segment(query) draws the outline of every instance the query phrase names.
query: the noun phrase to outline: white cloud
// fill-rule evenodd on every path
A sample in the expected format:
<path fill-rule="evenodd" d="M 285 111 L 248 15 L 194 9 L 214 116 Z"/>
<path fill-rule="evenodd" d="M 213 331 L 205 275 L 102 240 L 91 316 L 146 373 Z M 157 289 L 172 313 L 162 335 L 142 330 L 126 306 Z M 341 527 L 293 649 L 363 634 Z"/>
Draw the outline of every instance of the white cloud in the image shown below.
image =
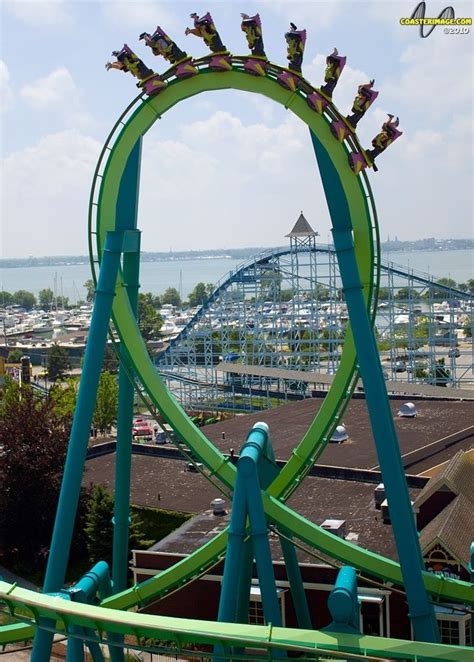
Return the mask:
<path fill-rule="evenodd" d="M 266 13 L 273 11 L 276 15 L 281 16 L 297 24 L 300 29 L 305 28 L 310 29 L 312 25 L 321 28 L 325 28 L 334 24 L 336 20 L 341 14 L 343 7 L 343 3 L 339 0 L 310 0 L 295 2 L 290 2 L 287 0 L 262 0 L 261 5 L 264 9 Z"/>
<path fill-rule="evenodd" d="M 302 207 L 307 216 L 325 236 L 329 227 L 321 186 L 318 181 L 315 161 L 306 127 L 289 112 L 277 126 L 270 128 L 261 123 L 246 124 L 229 112 L 218 111 L 205 121 L 197 121 L 181 129 L 181 140 L 163 141 L 147 136 L 144 145 L 140 210 L 140 226 L 143 230 L 143 245 L 145 250 L 155 250 L 171 245 L 176 249 L 204 248 L 210 246 L 281 245 Z"/>
<path fill-rule="evenodd" d="M 4 0 L 4 6 L 11 15 L 28 26 L 51 28 L 72 26 L 73 20 L 71 12 L 71 3 L 64 0 Z"/>
<path fill-rule="evenodd" d="M 10 77 L 9 70 L 6 64 L 3 60 L 0 60 L 0 108 L 2 112 L 6 112 L 12 108 L 14 100 L 14 93 L 12 88 L 10 84 Z"/>
<path fill-rule="evenodd" d="M 76 130 L 68 130 L 46 136 L 33 146 L 13 153 L 4 159 L 0 168 L 2 183 L 3 255 L 8 256 L 22 255 L 81 254 L 87 253 L 87 213 L 90 185 L 101 146 L 98 142 Z"/>
<path fill-rule="evenodd" d="M 67 99 L 71 100 L 77 98 L 78 94 L 77 88 L 70 73 L 67 68 L 62 67 L 52 71 L 49 75 L 24 86 L 21 91 L 21 95 L 30 106 L 38 110 L 45 110 L 53 108 L 59 104 L 62 105 Z"/>
<path fill-rule="evenodd" d="M 395 234 L 406 239 L 433 236 L 442 238 L 465 237 L 472 233 L 473 204 L 472 197 L 472 123 L 470 113 L 463 113 L 454 117 L 452 122 L 444 132 L 421 128 L 411 133 L 406 133 L 378 159 L 379 172 L 370 177 L 375 191 L 382 234 Z"/>
<path fill-rule="evenodd" d="M 139 31 L 153 31 L 158 23 L 167 29 L 176 26 L 176 18 L 174 13 L 169 11 L 169 5 L 151 0 L 120 1 L 112 0 L 101 0 L 101 7 L 103 15 L 108 22 L 113 25 L 128 28 L 133 27 L 141 30 Z"/>
<path fill-rule="evenodd" d="M 421 39 L 406 48 L 401 55 L 401 73 L 399 77 L 390 79 L 383 85 L 383 92 L 387 97 L 396 98 L 409 105 L 410 109 L 420 109 L 427 123 L 433 120 L 438 120 L 445 114 L 449 115 L 457 108 L 472 108 L 472 56 L 470 40 L 463 39 L 464 35 L 455 35 L 457 39 L 452 39 L 453 35 L 445 35 L 441 33 L 425 39 Z"/>
<path fill-rule="evenodd" d="M 61 67 L 53 70 L 50 74 L 24 86 L 21 90 L 21 96 L 32 108 L 38 111 L 52 111 L 64 119 L 68 126 L 75 126 L 79 128 L 87 128 L 94 125 L 93 117 L 83 109 L 82 95 L 67 67 Z"/>

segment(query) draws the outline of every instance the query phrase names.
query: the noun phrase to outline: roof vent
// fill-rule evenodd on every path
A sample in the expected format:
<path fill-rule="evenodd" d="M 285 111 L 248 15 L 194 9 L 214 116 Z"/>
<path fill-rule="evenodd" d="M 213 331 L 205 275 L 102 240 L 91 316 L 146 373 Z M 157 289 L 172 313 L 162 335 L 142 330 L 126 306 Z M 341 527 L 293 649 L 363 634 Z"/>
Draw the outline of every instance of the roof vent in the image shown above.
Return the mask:
<path fill-rule="evenodd" d="M 338 425 L 335 430 L 330 439 L 330 441 L 336 443 L 340 443 L 346 441 L 349 437 L 349 436 L 344 425 Z"/>
<path fill-rule="evenodd" d="M 187 464 L 186 469 L 188 472 L 197 473 L 203 470 L 204 466 L 202 463 L 196 463 L 190 462 L 188 463 Z"/>
<path fill-rule="evenodd" d="M 211 506 L 213 511 L 213 515 L 217 516 L 221 516 L 226 514 L 226 508 L 225 510 L 226 503 L 224 499 L 220 498 L 215 498 L 215 499 L 211 501 Z"/>
<path fill-rule="evenodd" d="M 350 532 L 346 535 L 345 539 L 346 541 L 351 543 L 355 545 L 358 545 L 359 535 L 359 533 L 354 532 Z"/>
<path fill-rule="evenodd" d="M 380 507 L 382 520 L 384 524 L 390 524 L 391 522 L 389 511 L 388 500 L 385 498 L 382 502 Z M 410 501 L 411 506 L 416 527 L 417 522 L 416 513 L 414 507 L 414 502 Z"/>
<path fill-rule="evenodd" d="M 401 417 L 408 417 L 412 418 L 417 416 L 417 411 L 415 406 L 412 402 L 408 402 L 401 405 L 401 406 L 398 412 L 398 416 Z"/>
<path fill-rule="evenodd" d="M 385 491 L 384 484 L 380 482 L 374 490 L 374 504 L 376 509 L 380 510 L 382 502 L 385 500 Z"/>
<path fill-rule="evenodd" d="M 381 504 L 380 507 L 382 518 L 383 523 L 386 524 L 390 524 L 390 519 L 388 503 L 387 499 L 384 499 Z"/>
<path fill-rule="evenodd" d="M 324 530 L 328 531 L 337 536 L 344 539 L 346 534 L 346 520 L 331 519 L 327 519 L 320 525 Z"/>

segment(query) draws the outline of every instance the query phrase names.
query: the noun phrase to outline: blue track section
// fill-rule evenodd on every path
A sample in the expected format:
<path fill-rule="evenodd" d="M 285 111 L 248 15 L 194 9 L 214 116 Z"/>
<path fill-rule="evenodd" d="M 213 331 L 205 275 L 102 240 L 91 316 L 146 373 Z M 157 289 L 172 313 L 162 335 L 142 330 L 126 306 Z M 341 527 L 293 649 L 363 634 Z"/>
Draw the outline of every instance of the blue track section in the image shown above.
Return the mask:
<path fill-rule="evenodd" d="M 291 255 L 291 248 L 278 248 L 273 250 L 264 252 L 255 258 L 250 258 L 237 267 L 236 271 L 229 272 L 216 286 L 213 292 L 176 337 L 170 340 L 168 346 L 159 356 L 156 361 L 158 367 L 164 363 L 174 348 L 187 338 L 194 326 L 206 314 L 208 310 L 218 299 L 220 295 L 234 283 L 255 282 L 255 276 L 251 271 L 257 266 L 263 266 L 272 260 Z M 404 271 L 401 266 L 380 262 L 380 272 L 388 273 L 405 279 L 410 278 L 414 282 L 427 287 L 432 286 L 436 283 L 436 288 L 462 299 L 469 299 L 468 295 L 464 292 L 438 283 L 426 274 Z M 328 245 L 322 245 L 307 251 L 326 254 L 336 252 L 334 248 Z"/>

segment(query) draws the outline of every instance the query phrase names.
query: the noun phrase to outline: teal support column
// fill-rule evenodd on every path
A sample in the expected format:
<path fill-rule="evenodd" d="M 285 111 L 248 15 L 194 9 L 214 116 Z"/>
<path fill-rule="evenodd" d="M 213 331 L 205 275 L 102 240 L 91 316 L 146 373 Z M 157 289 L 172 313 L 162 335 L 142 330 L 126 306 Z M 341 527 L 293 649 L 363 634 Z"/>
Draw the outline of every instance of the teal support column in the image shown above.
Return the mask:
<path fill-rule="evenodd" d="M 237 608 L 235 622 L 244 624 L 248 622 L 250 593 L 253 571 L 253 556 L 250 538 L 249 538 L 243 542 L 243 560 L 240 575 L 240 582 L 238 587 Z"/>
<path fill-rule="evenodd" d="M 333 620 L 331 624 L 323 630 L 331 632 L 338 632 L 359 633 L 359 609 L 357 585 L 357 578 L 355 569 L 349 566 L 343 566 L 338 573 L 334 587 L 329 595 L 327 604 Z"/>
<path fill-rule="evenodd" d="M 470 563 L 469 567 L 471 584 L 472 582 L 474 585 L 474 542 L 471 542 L 470 549 Z M 471 629 L 471 646 L 472 644 L 474 629 L 474 612 L 471 610 L 471 617 L 470 621 Z"/>
<path fill-rule="evenodd" d="M 268 460 L 273 457 L 272 451 L 268 449 L 268 426 L 264 423 L 257 423 L 251 430 L 241 450 L 237 468 L 237 475 L 234 493 L 227 551 L 219 607 L 218 620 L 225 622 L 243 622 L 247 621 L 253 557 L 255 557 L 264 613 L 266 622 L 276 626 L 281 626 L 281 616 L 278 600 L 270 547 L 268 540 L 267 522 L 262 503 L 261 492 L 260 473 L 264 474 L 272 472 Z M 216 646 L 217 662 L 233 658 L 229 651 L 221 646 Z M 273 659 L 280 659 L 286 655 L 281 651 L 273 651 Z M 250 530 L 250 542 L 253 556 L 249 552 L 249 541 L 246 540 L 248 522 Z M 232 655 L 237 656 L 242 651 L 235 649 Z"/>
<path fill-rule="evenodd" d="M 326 151 L 315 135 L 311 132 L 314 147 L 333 225 L 333 235 L 348 312 L 357 352 L 359 366 L 362 379 L 380 467 L 388 501 L 390 514 L 415 637 L 417 641 L 438 642 L 439 635 L 433 607 L 429 599 L 423 583 L 422 573 L 424 566 L 422 558 L 397 437 L 382 371 L 375 335 L 365 306 L 360 278 L 354 251 L 354 241 L 350 216 L 339 176 Z"/>
<path fill-rule="evenodd" d="M 280 538 L 281 545 L 285 563 L 286 570 L 290 586 L 293 604 L 300 629 L 312 630 L 312 623 L 298 561 L 296 551 L 293 543 L 284 538 Z"/>
<path fill-rule="evenodd" d="M 242 469 L 246 483 L 246 490 L 252 542 L 257 569 L 258 579 L 261 590 L 265 622 L 281 627 L 282 623 L 273 568 L 271 552 L 268 537 L 267 523 L 262 502 L 256 467 L 252 458 L 240 456 L 239 463 L 243 460 L 243 465 Z M 275 651 L 274 656 L 280 658 L 279 652 Z"/>
<path fill-rule="evenodd" d="M 64 583 L 78 503 L 96 395 L 103 359 L 108 328 L 124 237 L 123 232 L 107 232 L 102 264 L 100 269 L 94 306 L 77 400 L 65 465 L 43 590 L 46 593 L 56 593 L 60 591 Z M 32 653 L 32 662 L 44 662 L 50 657 L 53 634 L 39 627 L 35 636 Z"/>
<path fill-rule="evenodd" d="M 86 604 L 92 602 L 97 595 L 102 600 L 112 595 L 112 583 L 110 578 L 109 565 L 104 561 L 99 561 L 68 591 L 72 601 L 79 602 Z M 82 632 L 88 648 L 94 662 L 103 662 L 104 658 L 101 647 L 98 642 L 94 641 L 94 632 L 90 629 L 75 626 L 73 632 L 80 633 Z M 124 659 L 123 650 L 120 646 L 113 646 L 114 642 L 119 644 L 123 641 L 118 634 L 108 632 L 107 636 L 109 647 L 109 653 L 111 662 L 120 662 Z M 76 658 L 72 655 L 78 655 L 77 660 L 82 660 L 83 648 L 81 639 L 69 638 L 67 648 L 67 655 L 71 654 L 71 662 L 76 662 Z"/>
<path fill-rule="evenodd" d="M 218 622 L 236 622 L 238 615 L 238 600 L 241 581 L 241 574 L 246 558 L 244 540 L 246 536 L 246 523 L 247 513 L 245 496 L 241 478 L 237 475 L 233 500 L 231 517 L 228 532 L 228 541 L 218 614 Z"/>
<path fill-rule="evenodd" d="M 127 588 L 129 540 L 130 496 L 134 387 L 126 367 L 128 363 L 124 347 L 120 347 L 119 390 L 115 476 L 114 521 L 112 571 L 114 592 L 121 592 Z M 122 177 L 117 204 L 117 228 L 121 230 L 136 230 L 138 205 L 142 139 L 140 137 L 131 153 Z M 124 253 L 123 260 L 123 279 L 133 313 L 137 315 L 138 301 L 140 257 L 139 238 L 136 251 Z"/>

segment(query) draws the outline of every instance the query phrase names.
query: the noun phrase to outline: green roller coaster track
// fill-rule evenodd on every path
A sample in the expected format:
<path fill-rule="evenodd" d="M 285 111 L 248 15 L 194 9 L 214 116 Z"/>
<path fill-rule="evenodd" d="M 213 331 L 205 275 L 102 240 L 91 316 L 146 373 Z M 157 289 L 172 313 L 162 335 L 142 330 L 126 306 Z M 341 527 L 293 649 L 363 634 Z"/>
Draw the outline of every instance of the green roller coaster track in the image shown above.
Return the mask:
<path fill-rule="evenodd" d="M 321 116 L 306 103 L 306 93 L 314 90 L 305 82 L 297 92 L 290 92 L 279 85 L 275 75 L 283 69 L 271 64 L 266 77 L 255 77 L 245 72 L 242 66 L 245 58 L 234 57 L 232 71 L 214 72 L 207 68 L 208 59 L 201 60 L 199 75 L 184 80 L 168 75 L 168 87 L 156 97 L 145 99 L 139 94 L 117 121 L 102 151 L 94 178 L 90 203 L 89 226 L 90 253 L 94 277 L 96 263 L 93 255 L 95 247 L 100 264 L 107 231 L 115 230 L 117 202 L 121 180 L 130 154 L 137 143 L 162 115 L 178 103 L 202 92 L 231 89 L 261 94 L 290 110 L 304 122 L 325 150 L 338 174 L 352 223 L 355 251 L 366 307 L 373 321 L 380 272 L 374 273 L 374 254 L 379 248 L 377 219 L 371 191 L 365 172 L 356 177 L 348 165 L 348 152 L 361 149 L 355 134 L 342 143 L 335 141 L 329 127 L 330 121 L 341 116 L 331 103 Z M 243 646 L 260 641 L 264 647 L 280 646 L 287 649 L 313 650 L 318 647 L 355 653 L 416 659 L 416 655 L 445 660 L 468 660 L 467 653 L 459 648 L 370 637 L 337 636 L 300 630 L 272 629 L 270 643 L 268 628 L 160 618 L 116 611 L 143 605 L 166 595 L 203 574 L 225 555 L 228 534 L 224 531 L 195 552 L 159 575 L 102 601 L 100 607 L 81 606 L 47 595 L 36 595 L 0 581 L 0 598 L 13 610 L 30 606 L 31 617 L 20 616 L 25 622 L 0 628 L 0 644 L 28 639 L 34 633 L 34 622 L 41 617 L 54 618 L 59 632 L 72 624 L 87 625 L 95 630 L 133 634 L 138 637 L 156 637 L 206 643 L 227 641 L 224 635 Z M 333 536 L 288 508 L 284 503 L 298 486 L 324 449 L 349 400 L 357 380 L 356 351 L 352 333 L 348 328 L 340 367 L 320 410 L 288 462 L 263 496 L 266 516 L 282 530 L 314 548 L 355 567 L 362 573 L 399 585 L 403 585 L 400 564 Z M 119 274 L 113 306 L 113 322 L 127 356 L 127 369 L 151 409 L 159 411 L 204 466 L 206 477 L 219 482 L 223 490 L 233 489 L 236 470 L 190 420 L 165 387 L 149 357 L 135 319 L 121 274 Z M 474 587 L 468 583 L 424 572 L 425 590 L 437 598 L 474 605 Z"/>

